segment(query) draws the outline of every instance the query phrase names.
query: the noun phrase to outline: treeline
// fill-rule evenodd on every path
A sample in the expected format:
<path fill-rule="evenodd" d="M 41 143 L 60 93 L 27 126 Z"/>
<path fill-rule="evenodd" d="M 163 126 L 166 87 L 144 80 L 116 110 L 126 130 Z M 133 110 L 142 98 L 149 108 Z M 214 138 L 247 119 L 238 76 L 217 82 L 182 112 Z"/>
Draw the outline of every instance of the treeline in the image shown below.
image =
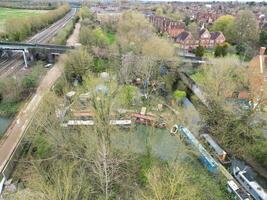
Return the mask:
<path fill-rule="evenodd" d="M 56 9 L 59 5 L 60 4 L 53 2 L 55 3 L 49 2 L 30 2 L 30 1 L 26 3 L 25 1 L 7 1 L 3 2 L 0 2 L 0 7 L 8 8 L 19 9 L 26 9 L 43 10 L 49 10 Z"/>
<path fill-rule="evenodd" d="M 29 74 L 23 77 L 19 76 L 8 77 L 1 80 L 0 83 L 0 116 L 6 117 L 10 117 L 14 116 L 17 112 L 17 111 L 23 100 L 27 99 L 31 93 L 33 93 L 38 85 L 38 83 L 41 77 L 45 71 L 42 63 L 37 63 Z"/>
<path fill-rule="evenodd" d="M 243 88 L 249 88 L 251 98 L 254 99 L 253 94 L 253 88 L 248 85 L 247 76 L 248 78 L 252 72 L 247 71 L 244 64 L 236 57 L 227 56 L 223 58 L 214 58 L 209 60 L 214 65 L 205 65 L 201 67 L 199 72 L 193 76 L 194 80 L 199 84 L 209 100 L 210 104 L 210 111 L 205 108 L 201 109 L 201 113 L 203 118 L 203 126 L 205 126 L 207 131 L 214 136 L 227 151 L 235 157 L 243 160 L 255 167 L 257 164 L 257 168 L 267 169 L 267 140 L 263 134 L 266 122 L 259 118 L 260 115 L 266 115 L 260 109 L 262 102 L 258 103 L 258 109 L 254 109 L 250 103 L 232 98 L 229 94 L 234 94 L 235 91 L 239 91 Z M 198 105 L 196 101 L 194 105 Z"/>
<path fill-rule="evenodd" d="M 63 5 L 58 8 L 54 10 L 52 10 L 46 13 L 42 14 L 38 16 L 25 19 L 13 19 L 7 20 L 6 25 L 6 32 L 4 36 L 2 36 L 2 39 L 6 39 L 10 41 L 21 41 L 25 39 L 40 30 L 46 27 L 64 16 L 70 9 L 71 8 L 67 5 Z"/>

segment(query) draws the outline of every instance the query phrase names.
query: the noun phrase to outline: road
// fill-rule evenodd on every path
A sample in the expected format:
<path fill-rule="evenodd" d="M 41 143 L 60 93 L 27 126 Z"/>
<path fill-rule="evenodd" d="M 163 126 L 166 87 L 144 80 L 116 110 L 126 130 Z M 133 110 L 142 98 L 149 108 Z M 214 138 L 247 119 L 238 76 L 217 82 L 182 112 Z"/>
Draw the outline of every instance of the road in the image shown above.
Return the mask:
<path fill-rule="evenodd" d="M 4 137 L 1 141 L 0 146 L 0 172 L 2 172 L 7 163 L 23 137 L 25 133 L 25 131 L 29 125 L 33 116 L 36 112 L 41 101 L 44 96 L 50 89 L 55 82 L 61 75 L 63 71 L 63 61 L 65 55 L 61 55 L 58 62 L 49 70 L 41 82 L 35 94 L 28 103 L 26 103 L 14 120 L 10 127 L 8 129 Z M 80 24 L 78 22 L 73 33 L 67 41 L 67 45 L 71 46 L 75 45 L 78 41 L 79 32 L 80 28 Z"/>

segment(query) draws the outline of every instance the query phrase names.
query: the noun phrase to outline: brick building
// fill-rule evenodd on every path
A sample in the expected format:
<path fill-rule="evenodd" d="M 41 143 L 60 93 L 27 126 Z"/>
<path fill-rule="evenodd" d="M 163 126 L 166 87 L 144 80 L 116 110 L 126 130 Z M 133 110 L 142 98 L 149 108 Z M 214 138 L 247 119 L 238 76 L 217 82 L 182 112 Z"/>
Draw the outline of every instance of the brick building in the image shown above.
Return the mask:
<path fill-rule="evenodd" d="M 149 21 L 153 24 L 158 31 L 162 33 L 166 32 L 167 33 L 172 37 L 174 38 L 175 37 L 185 30 L 185 26 L 184 22 L 180 21 L 174 21 L 168 18 L 160 16 L 152 15 L 149 16 Z"/>
<path fill-rule="evenodd" d="M 196 42 L 191 33 L 186 31 L 184 31 L 178 35 L 175 39 L 175 42 L 179 44 L 181 49 L 186 49 L 186 50 L 195 48 L 196 46 Z"/>
<path fill-rule="evenodd" d="M 198 46 L 202 46 L 206 48 L 214 48 L 217 44 L 221 44 L 225 42 L 225 38 L 222 32 L 210 32 L 206 29 L 204 28 L 199 31 L 199 35 L 198 38 L 193 38 L 192 34 L 190 33 L 185 31 L 181 33 L 175 38 L 175 42 L 178 44 L 181 49 L 187 49 L 194 48 Z"/>

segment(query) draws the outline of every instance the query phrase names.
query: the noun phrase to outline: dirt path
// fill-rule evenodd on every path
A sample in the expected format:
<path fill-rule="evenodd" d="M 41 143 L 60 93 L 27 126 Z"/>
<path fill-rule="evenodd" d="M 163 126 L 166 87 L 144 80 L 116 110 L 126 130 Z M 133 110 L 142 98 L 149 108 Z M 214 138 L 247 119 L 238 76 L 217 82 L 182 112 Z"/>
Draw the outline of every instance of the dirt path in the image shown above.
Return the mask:
<path fill-rule="evenodd" d="M 5 166 L 8 162 L 10 157 L 16 149 L 20 141 L 23 137 L 25 131 L 29 125 L 33 116 L 37 109 L 43 97 L 50 89 L 56 81 L 61 75 L 63 71 L 63 61 L 64 55 L 61 55 L 58 62 L 54 66 L 54 67 L 49 70 L 46 75 L 41 82 L 34 96 L 24 106 L 14 120 L 11 125 L 6 132 L 0 143 L 0 172 L 2 172 Z M 79 36 L 80 25 L 81 24 L 77 23 L 74 31 L 67 41 L 67 45 L 72 46 L 70 45 L 74 45 L 78 42 Z"/>

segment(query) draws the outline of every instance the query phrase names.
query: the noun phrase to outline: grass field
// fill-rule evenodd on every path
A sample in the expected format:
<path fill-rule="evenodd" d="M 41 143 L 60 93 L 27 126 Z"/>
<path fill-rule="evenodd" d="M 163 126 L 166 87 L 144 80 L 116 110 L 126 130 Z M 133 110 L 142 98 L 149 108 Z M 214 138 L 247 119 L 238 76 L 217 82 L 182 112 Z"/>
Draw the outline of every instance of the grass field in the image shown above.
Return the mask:
<path fill-rule="evenodd" d="M 1 8 L 0 6 L 0 32 L 4 32 L 5 28 L 5 24 L 6 20 L 11 19 L 13 19 L 20 18 L 18 19 L 25 18 L 38 15 L 49 11 L 43 10 L 31 10 L 19 9 Z"/>

